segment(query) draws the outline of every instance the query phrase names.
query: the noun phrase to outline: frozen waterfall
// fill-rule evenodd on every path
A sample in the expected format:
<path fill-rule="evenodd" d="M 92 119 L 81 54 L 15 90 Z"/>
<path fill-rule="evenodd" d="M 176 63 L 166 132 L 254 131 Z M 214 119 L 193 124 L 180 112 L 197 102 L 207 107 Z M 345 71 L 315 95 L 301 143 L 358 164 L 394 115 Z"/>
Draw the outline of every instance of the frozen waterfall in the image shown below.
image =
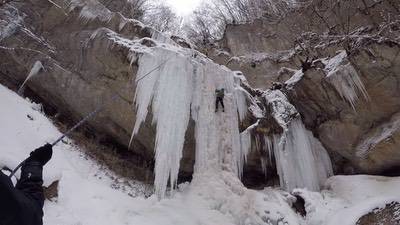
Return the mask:
<path fill-rule="evenodd" d="M 132 137 L 139 132 L 140 127 L 151 109 L 154 124 L 156 128 L 155 155 L 155 190 L 159 198 L 164 198 L 168 185 L 172 188 L 176 187 L 186 132 L 191 118 L 194 122 L 196 146 L 194 176 L 193 182 L 202 175 L 228 173 L 241 179 L 244 164 L 251 149 L 251 130 L 259 124 L 257 123 L 240 133 L 239 128 L 240 121 L 244 119 L 248 110 L 247 101 L 252 96 L 240 86 L 241 79 L 232 71 L 223 66 L 216 64 L 201 54 L 190 49 L 185 49 L 165 43 L 142 52 L 138 60 L 139 68 L 136 77 L 136 83 L 135 102 L 137 113 Z M 281 181 L 281 186 L 288 190 L 298 187 L 305 187 L 311 190 L 318 190 L 320 186 L 332 172 L 329 156 L 320 144 L 316 147 L 318 141 L 306 129 L 298 117 L 298 113 L 294 106 L 290 104 L 283 93 L 279 91 L 266 91 L 265 98 L 272 107 L 272 115 L 284 129 L 284 133 L 280 136 L 276 135 L 272 138 L 266 137 L 269 149 L 275 156 L 278 171 Z M 217 88 L 223 88 L 227 91 L 224 100 L 225 112 L 215 112 L 215 92 Z"/>
<path fill-rule="evenodd" d="M 274 154 L 281 187 L 290 192 L 295 188 L 305 188 L 316 192 L 329 176 L 333 175 L 331 163 L 329 156 L 319 141 L 313 137 L 312 133 L 305 128 L 294 106 L 290 104 L 285 95 L 280 90 L 266 91 L 264 95 L 266 100 L 271 107 L 272 111 L 272 115 L 284 130 L 281 135 L 275 134 L 270 137 L 265 137 L 270 156 L 272 152 Z"/>
<path fill-rule="evenodd" d="M 176 185 L 182 153 L 185 135 L 190 118 L 195 121 L 196 151 L 195 173 L 199 173 L 205 170 L 219 170 L 224 169 L 240 175 L 243 164 L 243 156 L 238 125 L 240 117 L 243 117 L 245 105 L 239 107 L 238 104 L 246 104 L 242 91 L 235 82 L 234 73 L 226 68 L 216 64 L 201 55 L 194 57 L 191 50 L 181 49 L 174 51 L 161 47 L 157 47 L 139 57 L 139 70 L 136 78 L 137 84 L 135 98 L 137 113 L 137 118 L 134 128 L 133 135 L 139 131 L 140 126 L 145 120 L 149 109 L 152 109 L 153 119 L 157 133 L 155 147 L 155 187 L 158 197 L 164 197 L 169 179 L 171 188 Z M 214 113 L 215 89 L 224 87 L 226 91 L 225 104 L 225 113 L 220 112 Z M 167 59 L 169 63 L 164 63 Z"/>

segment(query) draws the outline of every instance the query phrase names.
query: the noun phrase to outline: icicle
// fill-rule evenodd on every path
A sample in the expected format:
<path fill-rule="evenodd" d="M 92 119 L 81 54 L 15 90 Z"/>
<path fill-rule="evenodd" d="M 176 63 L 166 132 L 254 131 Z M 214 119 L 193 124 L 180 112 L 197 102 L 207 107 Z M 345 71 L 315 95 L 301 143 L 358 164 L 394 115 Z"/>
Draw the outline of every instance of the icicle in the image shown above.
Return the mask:
<path fill-rule="evenodd" d="M 273 136 L 272 141 L 267 137 L 266 144 L 273 147 L 278 175 L 279 173 L 281 187 L 289 191 L 295 188 L 306 188 L 313 191 L 317 191 L 327 178 L 332 175 L 331 163 L 328 155 L 326 151 L 318 141 L 312 136 L 311 132 L 307 131 L 298 115 L 297 110 L 289 102 L 284 94 L 278 90 L 269 91 L 265 92 L 264 96 L 272 111 L 271 114 L 284 130 L 283 134 L 279 138 L 278 134 Z"/>
<path fill-rule="evenodd" d="M 174 56 L 170 63 L 162 65 L 160 68 L 143 78 L 144 74 L 160 65 L 165 58 L 171 58 L 170 52 L 162 49 L 157 49 L 154 53 L 154 55 L 146 54 L 139 59 L 139 71 L 136 79 L 138 82 L 135 95 L 135 99 L 137 110 L 137 119 L 133 131 L 133 135 L 137 133 L 141 123 L 144 121 L 148 113 L 147 107 L 152 103 L 153 123 L 155 123 L 157 132 L 156 137 L 155 150 L 156 154 L 155 175 L 155 187 L 157 195 L 161 198 L 165 195 L 168 179 L 172 188 L 176 185 L 186 130 L 189 122 L 192 84 L 192 75 L 193 67 L 189 64 L 184 56 L 178 55 Z"/>
<path fill-rule="evenodd" d="M 249 130 L 245 130 L 240 134 L 241 146 L 241 150 L 240 157 L 238 161 L 238 165 L 237 165 L 239 173 L 239 177 L 241 178 L 243 174 L 243 167 L 244 165 L 247 161 L 247 155 L 249 154 L 251 147 L 251 136 Z"/>
<path fill-rule="evenodd" d="M 235 88 L 235 93 L 236 103 L 238 107 L 238 110 L 240 121 L 243 121 L 246 116 L 248 111 L 248 107 L 246 99 L 246 93 L 247 93 L 244 89 L 239 86 Z"/>
<path fill-rule="evenodd" d="M 264 136 L 264 140 L 266 149 L 268 151 L 268 155 L 267 155 L 269 159 L 269 164 L 272 164 L 273 150 L 273 143 L 271 139 L 267 136 Z"/>
<path fill-rule="evenodd" d="M 28 75 L 25 80 L 21 86 L 18 91 L 18 94 L 21 94 L 25 86 L 25 85 L 29 79 L 30 79 L 34 76 L 38 74 L 41 69 L 45 69 L 44 68 L 41 62 L 40 61 L 36 61 L 32 67 Z"/>
<path fill-rule="evenodd" d="M 343 99 L 349 103 L 354 111 L 356 102 L 359 98 L 358 96 L 359 92 L 367 101 L 369 98 L 368 94 L 357 72 L 347 59 L 347 54 L 345 51 L 341 51 L 339 54 L 329 60 L 324 60 L 325 66 L 325 70 L 327 73 L 327 79 L 335 88 Z"/>
<path fill-rule="evenodd" d="M 280 138 L 275 135 L 273 139 L 273 146 L 278 175 L 279 173 L 281 187 L 289 191 L 293 190 L 295 188 L 306 188 L 312 191 L 318 191 L 320 187 L 332 173 L 331 163 L 328 155 L 326 151 L 318 141 L 312 136 L 311 132 L 307 131 L 300 119 L 296 119 L 289 123 L 288 130 Z"/>
<path fill-rule="evenodd" d="M 261 165 L 264 175 L 267 176 L 267 167 L 273 164 L 272 159 L 273 156 L 274 158 L 273 150 L 274 152 L 273 145 L 273 140 L 271 137 L 267 136 L 262 136 L 264 142 L 263 151 L 266 153 L 264 157 L 261 157 L 260 162 L 261 160 Z"/>

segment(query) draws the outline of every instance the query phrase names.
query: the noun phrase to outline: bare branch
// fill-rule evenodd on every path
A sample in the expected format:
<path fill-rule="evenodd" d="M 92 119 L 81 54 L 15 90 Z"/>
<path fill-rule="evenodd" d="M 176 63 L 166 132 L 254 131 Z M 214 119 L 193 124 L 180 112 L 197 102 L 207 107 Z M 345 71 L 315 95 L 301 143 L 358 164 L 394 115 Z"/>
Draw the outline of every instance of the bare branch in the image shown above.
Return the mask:
<path fill-rule="evenodd" d="M 11 2 L 14 0 L 0 0 L 0 7 L 1 7 L 6 4 Z"/>

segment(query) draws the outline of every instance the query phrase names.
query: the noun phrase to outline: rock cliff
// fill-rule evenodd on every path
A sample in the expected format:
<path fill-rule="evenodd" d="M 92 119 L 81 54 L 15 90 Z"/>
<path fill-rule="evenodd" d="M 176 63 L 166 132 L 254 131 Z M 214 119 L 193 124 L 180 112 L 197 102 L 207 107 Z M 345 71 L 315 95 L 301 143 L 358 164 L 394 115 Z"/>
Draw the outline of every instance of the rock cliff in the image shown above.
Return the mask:
<path fill-rule="evenodd" d="M 400 60 L 399 51 L 399 14 L 400 4 L 396 1 L 363 1 L 359 0 L 345 1 L 322 1 L 316 0 L 298 7 L 282 17 L 270 18 L 261 18 L 249 24 L 229 25 L 222 40 L 211 48 L 205 49 L 210 57 L 232 69 L 242 71 L 248 79 L 250 85 L 261 90 L 278 87 L 282 89 L 299 111 L 304 122 L 330 153 L 337 173 L 370 173 L 375 174 L 398 173 L 399 158 L 398 121 L 400 88 L 399 83 Z M 272 85 L 280 81 L 283 85 Z"/>

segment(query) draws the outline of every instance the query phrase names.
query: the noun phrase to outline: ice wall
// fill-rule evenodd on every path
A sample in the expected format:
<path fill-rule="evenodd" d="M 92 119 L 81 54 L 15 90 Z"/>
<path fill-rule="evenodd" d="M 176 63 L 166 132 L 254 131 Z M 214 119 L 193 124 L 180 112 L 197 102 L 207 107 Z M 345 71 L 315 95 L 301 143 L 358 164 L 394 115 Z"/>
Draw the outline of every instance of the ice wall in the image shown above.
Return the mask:
<path fill-rule="evenodd" d="M 188 126 L 190 115 L 191 91 L 193 87 L 192 74 L 194 68 L 192 64 L 188 63 L 185 56 L 178 53 L 167 51 L 159 48 L 156 52 L 143 55 L 139 60 L 139 70 L 136 77 L 137 85 L 135 96 L 137 111 L 137 118 L 134 129 L 134 135 L 138 132 L 140 124 L 144 121 L 148 113 L 148 107 L 151 101 L 151 108 L 153 116 L 153 124 L 156 124 L 156 131 L 155 156 L 156 160 L 155 167 L 155 183 L 157 194 L 162 197 L 166 191 L 168 179 L 172 188 L 176 185 L 180 161 L 182 157 L 182 150 L 187 126 Z M 148 72 L 159 66 L 162 65 L 158 69 L 148 74 Z M 162 62 L 169 59 L 169 63 Z"/>
<path fill-rule="evenodd" d="M 264 96 L 272 111 L 272 115 L 275 119 L 282 127 L 284 131 L 281 135 L 275 134 L 271 136 L 266 136 L 266 141 L 269 152 L 271 158 L 272 151 L 275 158 L 276 165 L 280 180 L 281 187 L 290 192 L 295 188 L 306 188 L 312 191 L 317 191 L 329 176 L 333 175 L 330 159 L 326 151 L 316 138 L 315 139 L 310 131 L 306 130 L 294 106 L 290 104 L 285 95 L 279 90 L 270 90 L 265 92 Z M 266 166 L 265 160 L 263 165 Z"/>
<path fill-rule="evenodd" d="M 250 94 L 239 85 L 244 79 L 236 73 L 223 66 L 216 64 L 202 54 L 190 49 L 182 48 L 176 45 L 171 45 L 162 38 L 157 38 L 158 45 L 140 52 L 138 62 L 139 68 L 136 78 L 136 86 L 135 101 L 137 112 L 137 116 L 133 132 L 133 136 L 139 132 L 141 124 L 145 121 L 150 109 L 153 116 L 153 123 L 156 128 L 155 157 L 155 187 L 157 195 L 161 198 L 165 196 L 168 184 L 172 189 L 176 186 L 186 131 L 191 118 L 195 123 L 196 156 L 193 182 L 200 180 L 202 175 L 217 174 L 228 172 L 241 179 L 244 164 L 251 149 L 252 139 L 251 130 L 259 124 L 257 123 L 240 133 L 239 128 L 240 121 L 245 118 L 248 110 L 248 101 L 252 101 Z M 302 123 L 297 111 L 280 90 L 267 90 L 263 96 L 270 106 L 272 115 L 284 130 L 284 134 L 266 138 L 269 148 L 270 155 L 274 155 L 282 187 L 288 190 L 298 187 L 303 187 L 312 190 L 318 190 L 320 186 L 332 172 L 329 157 L 322 145 L 315 147 L 317 141 Z M 216 88 L 224 88 L 227 93 L 224 100 L 225 112 L 215 112 L 215 92 Z M 123 43 L 127 42 L 118 39 L 117 43 Z M 262 164 L 267 165 L 268 161 L 264 160 Z M 230 180 L 234 183 L 239 181 Z"/>
<path fill-rule="evenodd" d="M 137 111 L 137 119 L 134 127 L 133 136 L 139 131 L 140 126 L 146 119 L 149 108 L 152 112 L 153 120 L 157 131 L 155 147 L 155 187 L 157 195 L 162 199 L 166 192 L 168 181 L 172 188 L 176 185 L 186 130 L 191 117 L 195 122 L 196 152 L 195 174 L 210 170 L 217 171 L 223 170 L 232 172 L 240 176 L 244 161 L 244 156 L 247 152 L 241 145 L 241 137 L 239 133 L 239 123 L 240 117 L 244 117 L 246 104 L 244 90 L 240 89 L 235 81 L 233 72 L 226 68 L 216 64 L 200 54 L 195 54 L 191 49 L 184 49 L 174 46 L 168 47 L 155 47 L 144 53 L 138 60 L 139 68 L 136 78 L 137 85 L 135 96 L 135 100 Z M 215 88 L 225 88 L 226 92 L 225 102 L 225 112 L 220 111 L 215 113 Z"/>

